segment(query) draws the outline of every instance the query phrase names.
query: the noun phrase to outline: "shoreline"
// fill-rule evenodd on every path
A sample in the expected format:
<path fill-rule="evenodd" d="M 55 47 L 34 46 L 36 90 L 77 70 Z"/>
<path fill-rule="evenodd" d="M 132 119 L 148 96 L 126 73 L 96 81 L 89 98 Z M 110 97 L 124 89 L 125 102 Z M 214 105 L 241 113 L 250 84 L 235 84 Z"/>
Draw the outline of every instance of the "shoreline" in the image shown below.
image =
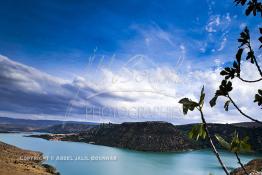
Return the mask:
<path fill-rule="evenodd" d="M 234 171 L 235 169 L 232 169 L 232 172 L 234 171 L 235 174 L 234 175 L 239 175 L 237 172 L 237 171 Z M 167 154 L 170 153 L 170 152 L 158 152 L 160 154 L 161 153 Z M 250 167 L 250 169 L 253 169 L 253 167 Z M 66 142 L 71 142 L 71 141 L 66 141 Z M 40 163 L 43 165 L 43 162 Z M 141 151 L 138 151 L 141 152 Z M 174 153 L 174 152 L 171 152 Z M 183 152 L 180 152 L 183 153 Z M 178 153 L 180 153 L 178 152 Z M 11 146 L 11 145 L 10 146 Z M 41 151 L 41 150 L 40 150 Z M 136 151 L 136 150 L 135 151 Z M 194 150 L 193 150 L 194 151 Z M 39 153 L 39 152 L 38 152 Z M 256 158 L 257 159 L 257 158 Z M 255 168 L 255 167 L 254 167 Z M 237 169 L 237 168 L 236 168 Z M 239 169 L 238 169 L 239 170 Z M 241 169 L 240 169 L 241 170 Z M 1 174 L 1 173 L 0 174 Z"/>
<path fill-rule="evenodd" d="M 59 141 L 66 142 L 79 143 L 92 144 L 90 145 L 104 146 L 114 148 L 124 149 L 126 150 L 142 152 L 146 152 L 151 153 L 149 152 L 156 153 L 178 153 L 189 152 L 199 150 L 206 149 L 208 148 L 192 149 L 188 149 L 173 151 L 161 151 L 143 150 L 138 150 L 130 148 L 124 147 L 111 146 L 104 144 L 89 143 L 84 141 L 69 140 L 65 139 L 62 137 L 61 136 L 64 135 L 67 136 L 67 134 L 38 134 L 35 134 L 31 135 L 23 136 L 26 137 L 38 138 L 50 141 Z M 51 139 L 52 135 L 55 137 L 56 135 L 60 136 L 61 137 L 60 138 L 52 138 Z M 72 134 L 68 134 L 71 136 L 72 136 Z M 46 138 L 48 137 L 50 138 Z"/>

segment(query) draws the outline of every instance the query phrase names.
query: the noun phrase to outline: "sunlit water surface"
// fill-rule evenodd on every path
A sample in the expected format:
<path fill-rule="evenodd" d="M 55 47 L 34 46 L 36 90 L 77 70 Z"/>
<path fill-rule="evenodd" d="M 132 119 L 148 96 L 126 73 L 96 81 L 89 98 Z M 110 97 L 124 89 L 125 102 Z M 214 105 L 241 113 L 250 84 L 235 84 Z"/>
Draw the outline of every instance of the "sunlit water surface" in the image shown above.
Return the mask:
<path fill-rule="evenodd" d="M 0 141 L 14 145 L 21 148 L 42 152 L 48 159 L 45 163 L 55 166 L 62 175 L 144 175 L 148 174 L 153 175 L 207 175 L 210 173 L 217 175 L 224 174 L 211 150 L 202 150 L 177 153 L 154 153 L 133 151 L 129 150 L 95 145 L 83 143 L 56 141 L 49 141 L 39 138 L 23 137 L 29 133 L 13 133 L 11 134 L 0 134 Z M 239 166 L 233 154 L 225 151 L 220 151 L 222 155 L 222 158 L 230 170 Z M 241 158 L 244 163 L 246 163 L 250 160 L 257 157 L 261 157 L 261 154 L 254 154 L 252 155 L 242 155 Z M 110 159 L 110 155 L 112 160 L 97 160 L 98 158 L 103 159 Z M 63 160 L 63 158 L 71 159 L 73 160 Z"/>

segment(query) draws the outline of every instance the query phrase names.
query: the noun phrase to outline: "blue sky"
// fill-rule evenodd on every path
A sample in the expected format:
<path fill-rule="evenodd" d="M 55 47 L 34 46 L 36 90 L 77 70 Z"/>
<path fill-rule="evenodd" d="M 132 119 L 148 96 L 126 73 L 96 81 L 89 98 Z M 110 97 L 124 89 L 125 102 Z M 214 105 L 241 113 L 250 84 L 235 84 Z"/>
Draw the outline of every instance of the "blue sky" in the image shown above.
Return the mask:
<path fill-rule="evenodd" d="M 237 38 L 244 26 L 248 25 L 254 38 L 258 36 L 257 26 L 262 24 L 259 18 L 249 17 L 244 16 L 244 8 L 235 6 L 232 0 L 203 0 L 199 1 L 187 0 L 180 1 L 174 0 L 151 1 L 143 0 L 115 0 L 109 1 L 103 0 L 77 0 L 73 1 L 67 0 L 30 0 L 24 1 L 11 0 L 7 1 L 0 1 L 0 54 L 8 59 L 4 65 L 20 64 L 15 71 L 21 72 L 21 76 L 27 76 L 23 72 L 25 68 L 30 72 L 38 71 L 39 77 L 26 78 L 26 84 L 33 79 L 32 87 L 46 86 L 56 88 L 61 86 L 65 88 L 64 83 L 73 82 L 68 89 L 80 88 L 75 83 L 82 78 L 84 73 L 91 75 L 84 77 L 88 92 L 102 90 L 91 85 L 97 78 L 100 82 L 107 80 L 101 78 L 114 74 L 119 75 L 126 71 L 124 64 L 129 63 L 128 68 L 137 71 L 148 69 L 154 76 L 161 74 L 167 70 L 182 75 L 188 75 L 195 71 L 202 71 L 201 77 L 208 71 L 215 71 L 227 64 L 234 58 L 237 46 Z M 59 85 L 50 85 L 50 75 L 55 79 L 62 79 Z M 134 63 L 129 61 L 136 56 L 143 58 L 142 62 Z M 114 94 L 107 96 L 111 98 L 115 95 L 115 99 L 122 99 L 122 94 Z M 55 113 L 63 113 L 64 103 L 60 109 L 54 109 Z M 183 95 L 179 90 L 185 87 L 177 87 L 178 94 Z M 104 68 L 97 71 L 102 61 Z M 193 87 L 188 89 L 194 95 L 195 91 Z M 28 106 L 19 112 L 27 110 L 31 103 L 28 101 Z M 8 107 L 2 111 L 13 112 Z M 89 63 L 92 56 L 93 60 L 91 66 Z M 37 98 L 32 96 L 34 104 Z M 14 80 L 18 80 L 17 77 L 10 77 Z M 97 100 L 95 104 L 102 105 Z M 54 104 L 61 100 L 56 99 Z M 187 77 L 189 81 L 196 81 L 191 79 Z M 141 75 L 141 71 L 136 73 Z M 6 99 L 11 98 L 6 95 Z M 126 101 L 135 101 L 129 99 Z"/>
<path fill-rule="evenodd" d="M 243 16 L 244 9 L 240 7 L 235 7 L 232 0 L 218 1 L 203 0 L 199 1 L 186 0 L 182 1 L 148 1 L 144 0 L 134 1 L 90 1 L 92 0 L 84 1 L 64 1 L 54 0 L 38 1 L 32 0 L 24 1 L 10 0 L 10 1 L 0 1 L 0 52 L 4 55 L 21 62 L 45 70 L 55 73 L 54 69 L 58 67 L 64 69 L 75 69 L 87 62 L 87 58 L 92 54 L 94 49 L 97 48 L 97 53 L 107 56 L 111 56 L 115 53 L 118 60 L 125 59 L 127 55 L 134 54 L 148 54 L 153 59 L 171 63 L 177 58 L 170 56 L 165 56 L 166 52 L 174 50 L 182 44 L 190 50 L 189 59 L 203 59 L 211 55 L 214 56 L 222 53 L 212 53 L 212 49 L 218 49 L 223 41 L 223 37 L 227 37 L 227 42 L 223 51 L 227 53 L 234 54 L 235 47 L 229 47 L 231 42 L 235 43 L 242 23 L 247 24 L 252 28 L 253 24 L 257 24 L 259 19 Z M 162 42 L 161 45 L 156 43 L 148 48 L 144 42 L 142 42 L 144 33 L 150 32 L 154 35 L 153 31 L 157 32 L 161 31 L 167 32 L 174 46 L 167 42 Z M 216 17 L 218 14 L 220 18 L 219 25 L 213 24 L 213 27 L 216 32 L 208 32 L 206 27 L 210 21 L 212 17 Z M 206 40 L 207 44 L 205 51 L 201 52 L 199 50 Z M 231 20 L 229 24 L 224 24 L 227 16 Z M 198 41 L 201 42 L 197 47 L 191 43 Z M 154 49 L 158 53 L 152 53 Z"/>

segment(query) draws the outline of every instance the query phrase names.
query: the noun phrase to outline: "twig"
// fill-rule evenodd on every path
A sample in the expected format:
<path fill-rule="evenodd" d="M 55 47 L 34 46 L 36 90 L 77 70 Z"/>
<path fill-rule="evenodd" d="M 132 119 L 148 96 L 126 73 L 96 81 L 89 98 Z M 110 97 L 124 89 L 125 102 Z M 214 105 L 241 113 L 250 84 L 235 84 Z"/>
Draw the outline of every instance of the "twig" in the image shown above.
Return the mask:
<path fill-rule="evenodd" d="M 239 76 L 238 77 L 241 81 L 249 83 L 253 83 L 258 82 L 262 80 L 262 78 L 255 80 L 246 80 L 242 78 Z"/>
<path fill-rule="evenodd" d="M 262 72 L 260 67 L 254 55 L 254 61 L 259 72 L 261 77 L 262 77 Z"/>
<path fill-rule="evenodd" d="M 241 158 L 237 155 L 239 154 L 235 152 L 236 158 L 237 156 L 238 163 L 239 163 L 241 167 L 244 171 L 246 175 L 249 175 L 246 170 L 240 159 Z"/>
<path fill-rule="evenodd" d="M 256 66 L 259 72 L 261 77 L 262 77 L 262 72 L 260 67 L 258 63 L 254 54 L 253 53 L 254 58 L 253 58 Z M 249 42 L 247 45 L 251 53 L 252 51 L 254 53 L 251 46 L 250 41 Z"/>
<path fill-rule="evenodd" d="M 262 124 L 262 122 L 249 116 L 242 111 L 236 104 L 233 100 L 228 94 L 227 96 L 236 109 L 244 116 L 249 119 L 255 122 Z"/>
<path fill-rule="evenodd" d="M 223 169 L 226 174 L 229 175 L 229 172 L 223 162 L 213 142 L 208 129 L 207 124 L 204 117 L 201 107 L 199 107 L 198 110 L 200 111 L 201 117 L 202 122 L 207 136 L 209 140 L 210 145 L 214 153 Z"/>

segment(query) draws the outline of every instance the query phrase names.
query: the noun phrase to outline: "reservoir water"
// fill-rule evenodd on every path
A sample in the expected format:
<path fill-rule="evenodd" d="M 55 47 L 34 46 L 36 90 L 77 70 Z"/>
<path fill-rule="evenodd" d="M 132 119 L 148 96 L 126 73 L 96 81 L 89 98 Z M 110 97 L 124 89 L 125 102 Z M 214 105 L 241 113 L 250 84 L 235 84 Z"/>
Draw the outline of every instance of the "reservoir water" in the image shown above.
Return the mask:
<path fill-rule="evenodd" d="M 6 143 L 14 145 L 20 148 L 42 152 L 47 159 L 45 162 L 56 167 L 59 172 L 63 175 L 148 175 L 207 175 L 210 173 L 217 175 L 224 174 L 211 150 L 203 150 L 175 153 L 163 153 L 141 152 L 103 146 L 82 143 L 58 141 L 49 141 L 39 138 L 23 137 L 29 133 L 13 133 L 11 134 L 0 134 L 0 140 Z M 232 153 L 223 151 L 221 151 L 222 158 L 230 170 L 238 167 L 237 161 Z M 254 158 L 261 157 L 261 154 L 251 154 L 249 155 L 241 155 L 241 160 L 245 163 Z"/>

